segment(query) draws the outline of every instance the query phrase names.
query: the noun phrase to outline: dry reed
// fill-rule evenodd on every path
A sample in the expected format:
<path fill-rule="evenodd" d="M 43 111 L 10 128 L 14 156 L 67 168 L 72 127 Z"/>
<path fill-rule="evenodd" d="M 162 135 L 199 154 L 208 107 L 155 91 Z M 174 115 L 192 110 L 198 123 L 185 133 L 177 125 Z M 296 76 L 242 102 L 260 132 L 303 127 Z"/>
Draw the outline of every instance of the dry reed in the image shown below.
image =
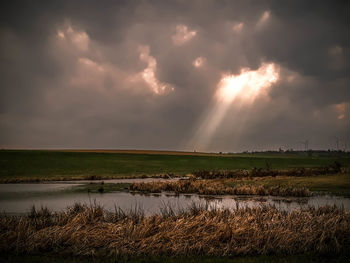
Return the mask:
<path fill-rule="evenodd" d="M 86 207 L 78 204 L 63 212 L 51 213 L 46 209 L 32 211 L 28 216 L 0 216 L 0 253 L 48 253 L 80 255 L 224 255 L 298 254 L 303 253 L 332 254 L 341 253 L 350 249 L 350 212 L 334 207 L 311 208 L 290 212 L 282 212 L 273 207 L 245 208 L 240 208 L 236 210 L 208 210 L 202 207 L 194 206 L 188 210 L 177 213 L 150 216 L 146 217 L 138 211 L 124 212 L 118 209 L 114 213 L 105 211 L 99 206 Z"/>
<path fill-rule="evenodd" d="M 147 192 L 151 192 L 155 193 L 165 191 L 169 192 L 182 193 L 195 193 L 209 195 L 260 195 L 267 196 L 265 195 L 280 196 L 308 197 L 312 195 L 312 194 L 308 189 L 304 188 L 295 188 L 275 186 L 251 185 L 247 185 L 243 184 L 234 186 L 227 186 L 222 183 L 217 181 L 207 180 L 202 180 L 190 179 L 188 180 L 181 180 L 173 182 L 160 182 L 138 183 L 134 183 L 130 185 L 130 190 L 134 191 Z"/>

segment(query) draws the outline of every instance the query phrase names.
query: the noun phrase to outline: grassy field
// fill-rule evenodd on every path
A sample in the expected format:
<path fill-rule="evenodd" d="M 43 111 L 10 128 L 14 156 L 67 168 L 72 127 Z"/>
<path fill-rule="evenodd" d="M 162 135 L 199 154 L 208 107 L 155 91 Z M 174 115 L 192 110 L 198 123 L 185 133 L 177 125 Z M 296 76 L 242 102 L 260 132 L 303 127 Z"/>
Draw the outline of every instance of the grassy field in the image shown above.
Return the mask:
<path fill-rule="evenodd" d="M 321 167 L 330 165 L 336 161 L 340 163 L 344 166 L 350 166 L 350 156 L 346 155 L 318 157 L 309 157 L 305 155 L 277 154 L 259 154 L 255 155 L 249 154 L 226 155 L 194 153 L 190 156 L 189 153 L 173 152 L 135 151 L 132 153 L 129 151 L 122 152 L 106 151 L 54 151 L 32 150 L 0 150 L 0 182 L 11 181 L 73 179 L 81 179 L 96 178 L 107 179 L 107 178 L 152 176 L 162 174 L 168 174 L 183 175 L 198 170 L 222 170 L 239 169 L 264 168 L 268 165 L 271 169 L 284 169 L 300 167 Z"/>

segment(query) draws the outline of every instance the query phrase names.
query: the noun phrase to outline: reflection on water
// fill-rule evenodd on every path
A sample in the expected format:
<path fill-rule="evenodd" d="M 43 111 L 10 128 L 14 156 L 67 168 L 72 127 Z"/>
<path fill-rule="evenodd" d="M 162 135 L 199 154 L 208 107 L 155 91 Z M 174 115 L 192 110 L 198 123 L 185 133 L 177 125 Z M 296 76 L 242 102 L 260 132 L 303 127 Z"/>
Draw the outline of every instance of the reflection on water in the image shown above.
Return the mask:
<path fill-rule="evenodd" d="M 184 194 L 176 195 L 172 193 L 143 194 L 123 192 L 117 192 L 100 194 L 96 193 L 60 193 L 60 190 L 78 185 L 69 183 L 59 184 L 50 184 L 4 184 L 0 185 L 0 211 L 12 214 L 28 212 L 33 204 L 38 208 L 42 206 L 47 207 L 53 211 L 60 211 L 77 202 L 89 205 L 95 203 L 102 205 L 105 209 L 113 211 L 117 207 L 127 210 L 137 207 L 144 210 L 147 215 L 159 213 L 161 208 L 166 206 L 170 207 L 175 211 L 189 207 L 194 203 L 202 205 L 206 204 L 211 208 L 225 208 L 234 209 L 242 207 L 254 207 L 264 205 L 274 205 L 278 210 L 289 211 L 306 207 L 311 206 L 317 207 L 327 205 L 336 205 L 350 211 L 350 198 L 330 196 L 316 196 L 308 198 L 291 198 L 251 196 L 201 196 L 194 194 Z"/>
<path fill-rule="evenodd" d="M 30 184 L 0 184 L 0 195 L 2 196 L 6 194 L 17 193 L 32 192 L 47 192 L 63 190 L 77 185 L 77 184 L 54 183 L 50 184 L 44 183 L 36 183 L 38 184 L 32 183 L 28 183 Z"/>
<path fill-rule="evenodd" d="M 109 183 L 136 183 L 145 182 L 143 183 L 152 182 L 169 182 L 176 181 L 180 179 L 189 179 L 186 177 L 179 177 L 175 178 L 137 178 L 121 179 L 117 179 L 97 180 L 89 180 L 69 181 L 58 181 L 54 183 L 78 184 L 98 183 L 102 183 L 100 182 Z"/>

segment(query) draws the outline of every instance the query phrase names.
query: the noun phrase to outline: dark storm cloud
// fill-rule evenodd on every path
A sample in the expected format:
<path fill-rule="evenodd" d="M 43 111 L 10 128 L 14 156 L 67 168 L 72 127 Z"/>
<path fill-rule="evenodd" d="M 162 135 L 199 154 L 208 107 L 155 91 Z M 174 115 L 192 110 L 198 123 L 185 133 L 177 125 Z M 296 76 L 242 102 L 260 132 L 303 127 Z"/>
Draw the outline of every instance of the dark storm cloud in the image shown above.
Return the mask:
<path fill-rule="evenodd" d="M 278 82 L 272 86 L 266 99 L 257 99 L 251 106 L 239 109 L 234 105 L 227 113 L 217 129 L 206 150 L 234 151 L 286 147 L 297 148 L 297 141 L 308 139 L 312 148 L 332 148 L 332 138 L 336 136 L 346 139 L 350 131 L 350 88 L 349 66 L 350 47 L 349 22 L 350 4 L 346 1 L 180 1 L 11 1 L 1 4 L 0 29 L 0 143 L 2 147 L 38 148 L 131 148 L 193 149 L 201 146 L 189 144 L 213 102 L 217 86 L 223 74 L 239 74 L 242 68 L 259 69 L 262 62 L 273 63 L 279 67 L 280 77 Z M 200 56 L 203 63 L 196 68 L 193 63 Z"/>

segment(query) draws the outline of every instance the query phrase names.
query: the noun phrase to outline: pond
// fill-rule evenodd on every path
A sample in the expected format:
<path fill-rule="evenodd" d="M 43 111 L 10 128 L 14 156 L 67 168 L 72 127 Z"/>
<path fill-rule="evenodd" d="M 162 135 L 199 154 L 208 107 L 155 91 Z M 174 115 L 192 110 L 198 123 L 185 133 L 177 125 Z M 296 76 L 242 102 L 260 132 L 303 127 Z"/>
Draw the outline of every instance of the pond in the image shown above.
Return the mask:
<path fill-rule="evenodd" d="M 33 205 L 37 208 L 46 207 L 53 211 L 61 211 L 77 202 L 89 205 L 95 203 L 101 205 L 106 209 L 112 211 L 119 206 L 122 210 L 141 209 L 148 215 L 158 213 L 166 207 L 176 211 L 190 207 L 193 203 L 201 205 L 207 205 L 211 208 L 224 208 L 235 209 L 238 207 L 253 207 L 265 205 L 274 205 L 277 209 L 285 211 L 291 211 L 296 209 L 305 208 L 309 206 L 318 207 L 326 205 L 336 205 L 350 211 L 350 198 L 331 196 L 325 195 L 306 198 L 287 198 L 267 196 L 266 197 L 256 196 L 235 196 L 231 195 L 219 196 L 203 196 L 195 194 L 184 194 L 176 195 L 172 193 L 150 194 L 144 194 L 125 192 L 115 192 L 99 194 L 100 193 L 68 192 L 61 191 L 87 182 L 65 182 L 34 184 L 0 184 L 0 212 L 4 212 L 7 214 L 19 214 L 28 212 Z M 148 182 L 155 179 L 147 178 L 149 179 L 123 179 L 113 180 L 113 183 L 130 183 L 142 180 Z M 159 180 L 167 180 L 165 179 L 156 179 Z"/>

